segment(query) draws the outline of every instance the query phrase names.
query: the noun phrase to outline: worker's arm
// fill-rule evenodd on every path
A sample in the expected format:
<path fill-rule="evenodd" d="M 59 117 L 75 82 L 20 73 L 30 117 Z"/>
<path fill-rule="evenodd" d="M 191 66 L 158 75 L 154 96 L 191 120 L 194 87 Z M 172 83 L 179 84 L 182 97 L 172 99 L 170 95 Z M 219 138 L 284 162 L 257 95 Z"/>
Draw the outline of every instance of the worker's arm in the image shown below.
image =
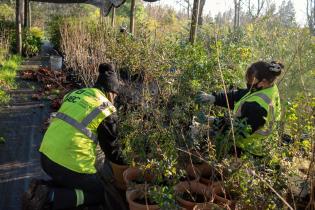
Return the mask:
<path fill-rule="evenodd" d="M 265 118 L 267 117 L 267 111 L 257 103 L 255 102 L 245 102 L 242 107 L 241 110 L 241 115 L 233 120 L 234 126 L 234 130 L 235 134 L 239 134 L 241 136 L 246 137 L 246 135 L 249 135 L 253 133 L 262 127 L 266 122 Z M 213 127 L 214 131 L 217 132 L 219 131 L 224 133 L 225 131 L 229 131 L 231 126 L 230 119 L 226 117 L 225 118 L 221 117 L 222 118 L 217 118 L 214 120 Z M 245 128 L 247 127 L 245 126 L 249 126 L 249 130 Z"/>
<path fill-rule="evenodd" d="M 117 124 L 118 118 L 116 112 L 108 117 L 104 119 L 104 120 L 99 126 L 97 129 L 99 143 L 102 150 L 105 154 L 106 158 L 107 158 L 111 161 L 122 165 L 123 161 L 118 154 L 119 149 L 119 145 L 117 145 L 117 135 L 118 137 L 117 128 Z"/>
<path fill-rule="evenodd" d="M 253 133 L 262 127 L 266 122 L 265 118 L 267 117 L 267 111 L 256 102 L 245 102 L 242 107 L 241 110 L 241 116 L 238 118 L 244 119 L 248 126 L 249 125 L 251 128 L 251 133 Z"/>
<path fill-rule="evenodd" d="M 238 89 L 236 90 L 231 90 L 227 92 L 227 96 L 230 108 L 231 109 L 235 108 L 234 107 L 234 104 L 238 101 L 247 93 L 248 93 L 249 89 Z M 227 108 L 227 103 L 226 96 L 224 91 L 220 91 L 220 92 L 213 93 L 213 94 L 215 97 L 214 105 L 225 107 Z"/>

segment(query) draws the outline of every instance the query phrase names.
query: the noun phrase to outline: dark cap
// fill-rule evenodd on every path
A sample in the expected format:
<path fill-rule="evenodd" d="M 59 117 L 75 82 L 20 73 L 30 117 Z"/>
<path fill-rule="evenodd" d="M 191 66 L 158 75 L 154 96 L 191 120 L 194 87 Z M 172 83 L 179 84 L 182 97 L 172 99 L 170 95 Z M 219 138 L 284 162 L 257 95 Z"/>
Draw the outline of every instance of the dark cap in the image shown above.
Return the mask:
<path fill-rule="evenodd" d="M 95 84 L 95 87 L 99 87 L 103 89 L 106 92 L 113 92 L 117 94 L 119 93 L 119 83 L 118 78 L 113 65 L 108 63 L 103 63 L 99 65 L 99 70 L 98 68 L 99 74 L 99 75 Z"/>

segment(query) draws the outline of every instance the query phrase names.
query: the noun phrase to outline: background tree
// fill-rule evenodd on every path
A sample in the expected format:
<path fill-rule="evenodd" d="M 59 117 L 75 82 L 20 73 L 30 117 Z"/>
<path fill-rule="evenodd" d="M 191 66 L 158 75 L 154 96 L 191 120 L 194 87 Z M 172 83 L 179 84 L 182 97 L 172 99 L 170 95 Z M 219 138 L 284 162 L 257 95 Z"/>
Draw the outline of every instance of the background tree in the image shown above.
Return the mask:
<path fill-rule="evenodd" d="M 222 13 L 220 11 L 215 17 L 215 23 L 221 26 L 228 25 L 228 26 L 232 26 L 233 18 L 233 10 L 231 9 Z"/>
<path fill-rule="evenodd" d="M 191 11 L 190 13 L 192 6 L 192 1 L 190 0 L 177 0 L 177 3 L 181 5 L 181 6 L 185 8 L 183 9 L 185 10 L 187 15 L 187 19 L 191 19 L 190 18 Z"/>
<path fill-rule="evenodd" d="M 194 0 L 193 10 L 192 15 L 191 27 L 190 34 L 190 41 L 193 45 L 194 44 L 196 39 L 197 33 L 197 29 L 199 13 L 200 1 L 201 0 Z"/>
<path fill-rule="evenodd" d="M 295 16 L 295 10 L 293 4 L 291 0 L 287 1 L 283 1 L 279 8 L 278 16 L 279 16 L 280 23 L 288 27 L 292 27 L 296 25 Z"/>
<path fill-rule="evenodd" d="M 243 0 L 234 0 L 234 30 L 238 28 L 240 25 L 240 21 L 241 5 L 241 1 Z"/>
<path fill-rule="evenodd" d="M 134 34 L 135 26 L 135 12 L 136 4 L 136 0 L 131 0 L 130 15 L 130 33 Z"/>
<path fill-rule="evenodd" d="M 200 0 L 199 10 L 198 19 L 198 25 L 202 25 L 203 23 L 203 12 L 206 1 L 207 0 Z"/>
<path fill-rule="evenodd" d="M 265 5 L 266 1 L 264 0 L 257 0 L 255 5 L 255 3 L 252 3 L 256 1 L 248 0 L 247 5 L 248 3 L 248 8 L 247 13 L 251 20 L 254 20 L 260 16 Z"/>
<path fill-rule="evenodd" d="M 307 0 L 307 20 L 310 31 L 314 36 L 315 34 L 315 0 Z"/>

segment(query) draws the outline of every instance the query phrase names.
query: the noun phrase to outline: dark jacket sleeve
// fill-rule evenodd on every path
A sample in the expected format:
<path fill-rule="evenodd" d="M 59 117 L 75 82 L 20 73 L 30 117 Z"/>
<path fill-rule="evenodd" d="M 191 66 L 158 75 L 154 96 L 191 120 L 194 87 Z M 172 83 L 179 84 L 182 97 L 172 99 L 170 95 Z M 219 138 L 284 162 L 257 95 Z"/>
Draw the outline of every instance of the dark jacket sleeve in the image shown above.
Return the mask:
<path fill-rule="evenodd" d="M 239 135 L 245 137 L 249 134 L 253 133 L 262 127 L 266 122 L 267 111 L 257 103 L 255 102 L 245 102 L 242 107 L 241 110 L 241 116 L 237 117 L 233 120 L 234 122 L 234 132 Z M 230 119 L 227 117 L 220 117 L 215 119 L 213 126 L 214 132 L 224 133 L 230 130 Z M 247 128 L 246 130 L 246 126 L 250 126 L 250 130 L 249 132 Z"/>
<path fill-rule="evenodd" d="M 233 109 L 236 102 L 240 100 L 249 90 L 247 89 L 239 89 L 235 90 L 231 90 L 227 92 L 227 96 L 230 108 Z M 225 92 L 223 91 L 215 93 L 212 94 L 215 96 L 215 101 L 214 105 L 220 106 L 222 107 L 226 107 L 227 109 L 227 101 L 226 99 Z"/>
<path fill-rule="evenodd" d="M 262 127 L 266 122 L 265 118 L 267 117 L 267 111 L 256 102 L 245 102 L 242 107 L 241 110 L 241 116 L 238 118 L 244 119 L 247 125 L 249 125 L 251 128 L 251 133 L 255 132 L 256 131 Z"/>
<path fill-rule="evenodd" d="M 118 137 L 117 128 L 118 115 L 115 113 L 108 117 L 104 119 L 104 120 L 99 126 L 97 129 L 99 143 L 102 150 L 105 154 L 106 158 L 107 158 L 111 161 L 119 164 L 122 160 L 119 155 L 119 147 L 117 143 L 117 135 Z"/>

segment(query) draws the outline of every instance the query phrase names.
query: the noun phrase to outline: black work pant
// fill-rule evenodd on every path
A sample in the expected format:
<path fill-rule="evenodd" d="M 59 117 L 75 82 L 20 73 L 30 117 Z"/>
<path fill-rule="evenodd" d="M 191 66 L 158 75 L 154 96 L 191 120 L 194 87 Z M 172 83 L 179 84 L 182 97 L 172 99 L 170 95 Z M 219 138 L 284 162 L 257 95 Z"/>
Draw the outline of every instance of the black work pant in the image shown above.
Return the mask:
<path fill-rule="evenodd" d="M 82 190 L 84 195 L 84 205 L 91 206 L 103 203 L 104 201 L 104 190 L 102 182 L 96 174 L 83 174 L 72 171 L 52 161 L 47 157 L 43 154 L 41 154 L 41 164 L 43 169 L 52 179 L 53 184 L 52 191 L 53 189 L 54 198 L 52 204 L 54 209 L 61 209 L 72 208 L 76 207 L 77 203 L 77 198 L 75 190 L 76 189 Z"/>

